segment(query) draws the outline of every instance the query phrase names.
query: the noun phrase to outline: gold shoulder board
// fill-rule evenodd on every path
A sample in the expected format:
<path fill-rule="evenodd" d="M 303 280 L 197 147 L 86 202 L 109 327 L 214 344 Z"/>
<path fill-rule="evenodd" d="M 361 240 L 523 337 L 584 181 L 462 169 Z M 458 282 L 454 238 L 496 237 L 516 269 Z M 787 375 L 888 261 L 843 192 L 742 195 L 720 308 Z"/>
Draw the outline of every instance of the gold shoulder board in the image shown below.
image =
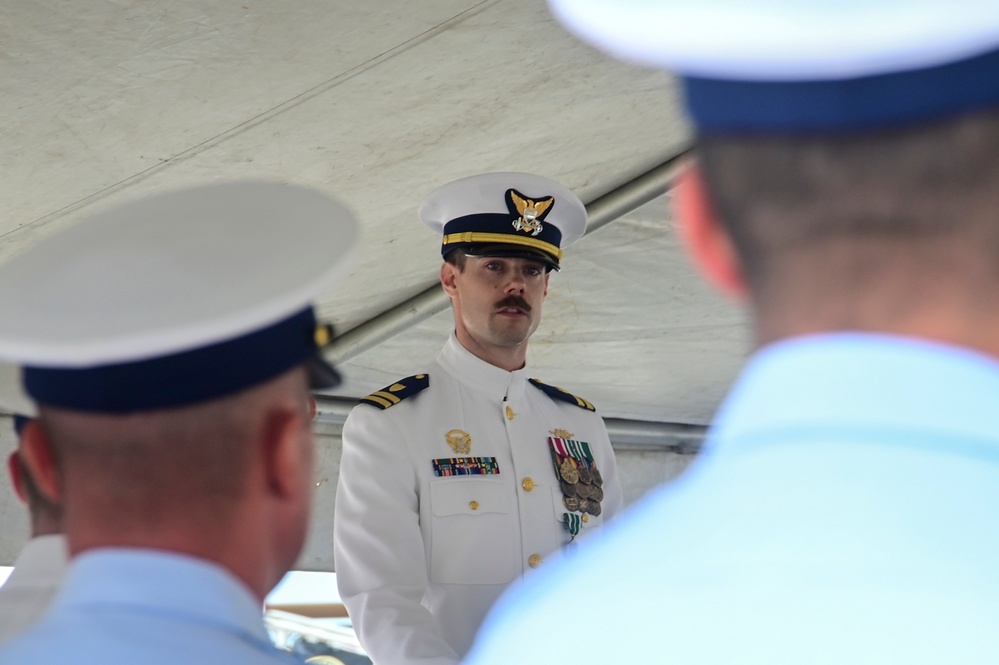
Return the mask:
<path fill-rule="evenodd" d="M 553 399 L 569 403 L 581 408 L 591 411 L 596 410 L 592 403 L 580 397 L 574 395 L 558 387 L 545 384 L 536 379 L 529 379 L 530 383 L 544 392 Z"/>
<path fill-rule="evenodd" d="M 428 374 L 419 374 L 405 378 L 378 391 L 372 393 L 361 399 L 359 403 L 371 405 L 383 410 L 395 405 L 403 400 L 416 394 L 427 388 L 430 380 Z"/>

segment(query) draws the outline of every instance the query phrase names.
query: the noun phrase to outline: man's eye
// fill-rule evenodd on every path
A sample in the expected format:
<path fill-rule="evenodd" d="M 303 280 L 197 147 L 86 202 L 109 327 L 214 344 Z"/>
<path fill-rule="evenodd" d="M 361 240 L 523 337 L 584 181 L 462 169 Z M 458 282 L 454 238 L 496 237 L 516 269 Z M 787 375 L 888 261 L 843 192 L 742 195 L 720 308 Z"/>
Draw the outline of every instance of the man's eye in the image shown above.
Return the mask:
<path fill-rule="evenodd" d="M 528 275 L 533 277 L 538 276 L 542 273 L 542 269 L 537 267 L 530 267 L 525 270 Z"/>
<path fill-rule="evenodd" d="M 501 267 L 499 263 L 495 262 L 490 262 L 484 265 L 489 270 L 497 270 Z"/>

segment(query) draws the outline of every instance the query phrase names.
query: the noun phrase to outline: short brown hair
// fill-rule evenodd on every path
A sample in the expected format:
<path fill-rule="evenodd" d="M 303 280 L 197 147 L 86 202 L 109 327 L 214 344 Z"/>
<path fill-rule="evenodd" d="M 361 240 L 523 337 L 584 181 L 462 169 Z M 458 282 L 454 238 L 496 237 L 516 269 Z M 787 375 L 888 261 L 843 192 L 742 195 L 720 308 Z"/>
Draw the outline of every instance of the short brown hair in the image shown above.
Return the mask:
<path fill-rule="evenodd" d="M 449 263 L 457 267 L 459 272 L 463 272 L 465 267 L 467 255 L 464 249 L 460 248 L 455 248 L 449 252 L 443 257 L 445 262 Z"/>
<path fill-rule="evenodd" d="M 138 521 L 153 529 L 157 520 L 177 515 L 188 520 L 213 519 L 223 524 L 245 495 L 251 463 L 266 425 L 265 420 L 270 404 L 287 397 L 300 402 L 304 416 L 308 395 L 304 368 L 297 367 L 275 379 L 220 398 L 191 405 L 151 411 L 122 414 L 108 414 L 68 410 L 42 405 L 39 417 L 61 462 L 61 478 L 68 495 L 87 498 L 88 520 L 122 528 Z"/>
<path fill-rule="evenodd" d="M 907 261 L 907 247 L 928 247 L 940 241 L 961 242 L 960 255 L 987 261 L 999 270 L 999 112 L 990 110 L 930 124 L 851 135 L 765 136 L 706 135 L 699 137 L 698 154 L 713 204 L 733 239 L 751 290 L 769 288 L 780 266 L 785 259 L 803 249 L 821 258 L 825 249 L 848 247 L 851 251 L 867 248 L 874 262 Z M 918 251 L 918 261 L 935 260 L 936 252 Z M 878 248 L 891 246 L 891 252 L 877 257 Z"/>

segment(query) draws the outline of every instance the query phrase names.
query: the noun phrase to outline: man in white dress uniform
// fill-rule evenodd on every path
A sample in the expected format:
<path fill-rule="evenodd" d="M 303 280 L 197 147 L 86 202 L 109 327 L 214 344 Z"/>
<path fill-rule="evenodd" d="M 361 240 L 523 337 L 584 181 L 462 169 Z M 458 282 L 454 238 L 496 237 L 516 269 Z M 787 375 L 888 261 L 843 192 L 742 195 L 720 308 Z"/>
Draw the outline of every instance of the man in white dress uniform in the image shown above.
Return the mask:
<path fill-rule="evenodd" d="M 581 556 L 499 603 L 469 661 L 470 665 L 625 663 L 985 663 L 999 660 L 999 520 L 999 143 L 999 10 L 990 2 L 775 0 L 551 0 L 556 13 L 576 32 L 617 54 L 678 71 L 698 138 L 696 159 L 674 194 L 688 246 L 704 272 L 728 292 L 746 300 L 754 316 L 757 349 L 717 415 L 702 456 L 680 481 L 654 494 L 609 528 Z M 582 595 L 603 599 L 593 633 L 569 639 L 558 626 Z"/>
<path fill-rule="evenodd" d="M 262 600 L 299 556 L 306 532 L 314 483 L 310 388 L 335 384 L 339 377 L 318 353 L 331 336 L 330 328 L 317 322 L 310 302 L 344 270 L 343 259 L 357 235 L 354 220 L 344 208 L 319 192 L 282 184 L 252 181 L 211 184 L 158 194 L 110 209 L 39 241 L 0 268 L 0 357 L 23 366 L 25 391 L 39 404 L 38 419 L 28 422 L 22 434 L 22 457 L 43 494 L 64 506 L 64 527 L 72 560 L 63 585 L 45 618 L 0 649 L 0 664 L 137 663 L 156 665 L 237 663 L 267 665 L 299 661 L 272 645 L 262 619 Z"/>
<path fill-rule="evenodd" d="M 345 425 L 334 528 L 335 564 L 339 589 L 363 645 L 377 665 L 454 664 L 465 654 L 484 615 L 501 592 L 524 573 L 549 564 L 584 541 L 587 533 L 618 511 L 623 501 L 613 454 L 603 422 L 589 401 L 534 379 L 525 365 L 528 340 L 539 324 L 551 269 L 559 268 L 563 248 L 584 234 L 586 221 L 585 207 L 568 189 L 548 179 L 522 173 L 491 173 L 466 178 L 441 187 L 422 205 L 420 216 L 442 239 L 441 283 L 452 301 L 456 327 L 436 361 L 422 373 L 401 380 L 367 397 L 351 413 Z"/>

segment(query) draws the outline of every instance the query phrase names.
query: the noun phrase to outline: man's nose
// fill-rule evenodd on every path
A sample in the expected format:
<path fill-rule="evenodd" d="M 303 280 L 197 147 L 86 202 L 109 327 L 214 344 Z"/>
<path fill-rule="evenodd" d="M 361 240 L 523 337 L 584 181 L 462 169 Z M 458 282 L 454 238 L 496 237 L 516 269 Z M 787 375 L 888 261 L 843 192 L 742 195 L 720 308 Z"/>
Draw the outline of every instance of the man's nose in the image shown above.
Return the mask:
<path fill-rule="evenodd" d="M 526 280 L 519 272 L 515 272 L 508 281 L 505 286 L 504 292 L 508 294 L 522 294 L 526 288 Z"/>

